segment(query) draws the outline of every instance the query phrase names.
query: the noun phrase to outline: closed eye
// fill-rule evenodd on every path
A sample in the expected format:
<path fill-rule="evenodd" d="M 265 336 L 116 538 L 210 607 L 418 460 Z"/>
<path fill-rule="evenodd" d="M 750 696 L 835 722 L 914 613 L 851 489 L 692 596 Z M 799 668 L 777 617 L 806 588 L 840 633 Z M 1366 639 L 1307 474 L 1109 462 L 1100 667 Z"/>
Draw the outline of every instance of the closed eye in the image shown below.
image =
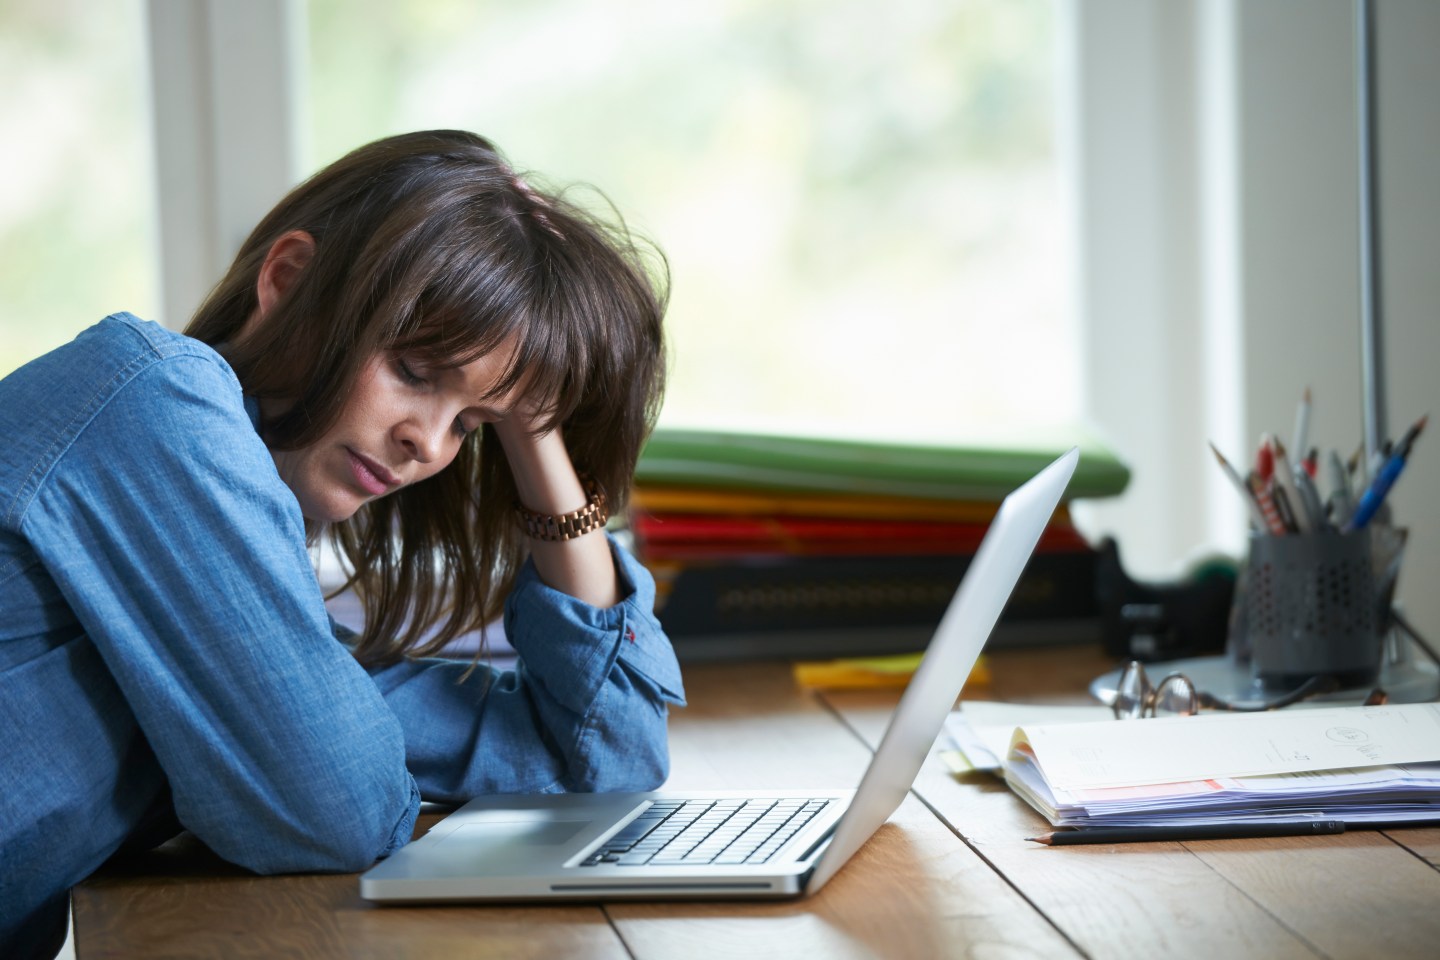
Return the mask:
<path fill-rule="evenodd" d="M 405 383 L 412 386 L 422 386 L 427 383 L 426 379 L 418 375 L 403 357 L 397 357 L 394 362 L 395 368 L 401 380 Z"/>

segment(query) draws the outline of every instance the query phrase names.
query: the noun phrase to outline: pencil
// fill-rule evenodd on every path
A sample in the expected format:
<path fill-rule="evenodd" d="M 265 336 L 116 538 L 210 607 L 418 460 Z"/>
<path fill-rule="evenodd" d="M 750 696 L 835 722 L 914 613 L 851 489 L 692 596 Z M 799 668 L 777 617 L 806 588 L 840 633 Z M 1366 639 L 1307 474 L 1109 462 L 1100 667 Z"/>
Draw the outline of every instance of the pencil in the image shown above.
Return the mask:
<path fill-rule="evenodd" d="M 1312 517 L 1307 504 L 1299 491 L 1294 473 L 1284 446 L 1278 438 L 1273 438 L 1275 465 L 1274 471 L 1276 490 L 1283 491 L 1283 497 L 1277 494 L 1274 499 L 1287 501 L 1292 509 L 1291 519 L 1298 533 L 1309 533 L 1315 531 L 1317 518 Z"/>
<path fill-rule="evenodd" d="M 1258 530 L 1265 531 L 1267 519 L 1264 515 L 1251 490 L 1230 463 L 1220 452 L 1212 441 L 1210 447 L 1222 470 L 1234 487 L 1238 490 L 1245 502 L 1254 525 Z"/>
<path fill-rule="evenodd" d="M 1273 482 L 1267 491 L 1281 520 L 1284 529 L 1288 532 L 1300 532 L 1299 525 L 1296 520 L 1295 506 L 1291 502 L 1285 488 Z"/>
<path fill-rule="evenodd" d="M 1345 821 L 1335 819 L 1303 819 L 1266 822 L 1223 823 L 1192 825 L 1162 825 L 1127 827 L 1092 827 L 1056 831 L 1026 839 L 1049 846 L 1219 839 L 1235 839 L 1338 834 L 1345 832 Z"/>
<path fill-rule="evenodd" d="M 1302 398 L 1298 405 L 1292 447 L 1297 456 L 1303 456 L 1307 449 L 1311 406 L 1311 392 L 1308 386 L 1304 390 Z"/>
<path fill-rule="evenodd" d="M 1408 457 L 1412 446 L 1415 440 L 1424 429 L 1428 421 L 1428 415 L 1424 415 L 1413 424 L 1403 436 L 1397 447 L 1398 454 L 1403 457 Z"/>
<path fill-rule="evenodd" d="M 1251 474 L 1249 486 L 1261 511 L 1262 517 L 1265 523 L 1264 529 L 1273 535 L 1285 535 L 1288 530 L 1269 491 L 1257 475 Z"/>

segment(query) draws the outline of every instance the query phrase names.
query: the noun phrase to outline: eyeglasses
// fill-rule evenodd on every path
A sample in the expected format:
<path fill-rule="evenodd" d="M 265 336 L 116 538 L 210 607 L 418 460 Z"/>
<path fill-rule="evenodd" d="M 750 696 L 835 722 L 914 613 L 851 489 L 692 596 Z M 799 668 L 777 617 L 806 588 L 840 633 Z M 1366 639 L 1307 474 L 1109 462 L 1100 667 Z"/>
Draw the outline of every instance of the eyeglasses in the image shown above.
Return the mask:
<path fill-rule="evenodd" d="M 1336 691 L 1341 687 L 1334 677 L 1321 675 L 1312 677 L 1296 689 L 1270 701 L 1240 704 L 1227 701 L 1197 689 L 1189 677 L 1179 672 L 1167 674 L 1157 684 L 1153 684 L 1140 661 L 1132 661 L 1123 669 L 1111 709 L 1117 719 L 1139 719 L 1147 717 L 1188 716 L 1198 713 L 1201 708 L 1241 712 L 1258 712 L 1276 709 L 1293 704 L 1309 697 Z M 1385 704 L 1389 699 L 1384 690 L 1375 687 L 1364 701 L 1364 705 Z"/>

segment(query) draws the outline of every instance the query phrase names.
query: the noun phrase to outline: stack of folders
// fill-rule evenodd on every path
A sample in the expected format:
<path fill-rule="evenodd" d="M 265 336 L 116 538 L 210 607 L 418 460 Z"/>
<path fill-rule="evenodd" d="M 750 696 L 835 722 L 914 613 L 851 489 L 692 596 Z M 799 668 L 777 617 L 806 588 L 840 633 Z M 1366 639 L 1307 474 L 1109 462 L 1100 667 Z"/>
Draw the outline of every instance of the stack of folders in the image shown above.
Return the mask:
<path fill-rule="evenodd" d="M 1004 496 L 1066 448 L 994 449 L 773 434 L 661 429 L 650 439 L 639 464 L 629 518 L 638 556 L 656 576 L 658 615 L 681 656 L 692 659 L 767 656 L 810 658 L 898 653 L 918 649 L 928 639 Z M 1067 505 L 1060 506 L 1001 625 L 1036 629 L 1084 622 L 1092 629 L 1098 614 L 1094 591 L 1094 552 L 1071 523 Z M 1070 496 L 1106 496 L 1123 490 L 1129 473 L 1112 455 L 1092 444 L 1085 446 Z"/>
<path fill-rule="evenodd" d="M 1440 703 L 1365 707 L 1337 707 L 1125 721 L 1107 720 L 1014 727 L 1002 767 L 1006 784 L 1056 826 L 1084 828 L 1224 825 L 1310 818 L 1339 820 L 1352 825 L 1440 821 Z"/>

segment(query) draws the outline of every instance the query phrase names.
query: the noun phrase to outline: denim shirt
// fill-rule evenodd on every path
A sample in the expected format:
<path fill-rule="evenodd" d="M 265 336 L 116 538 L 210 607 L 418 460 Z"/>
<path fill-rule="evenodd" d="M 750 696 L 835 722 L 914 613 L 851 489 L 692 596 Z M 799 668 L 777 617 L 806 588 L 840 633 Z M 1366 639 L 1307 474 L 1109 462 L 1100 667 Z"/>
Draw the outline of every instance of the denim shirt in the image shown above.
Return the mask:
<path fill-rule="evenodd" d="M 646 571 L 611 541 L 627 599 L 608 609 L 594 608 L 546 586 L 528 563 L 506 605 L 506 634 L 521 658 L 513 673 L 442 659 L 410 660 L 366 673 L 327 614 L 307 549 L 300 507 L 277 473 L 232 370 L 211 347 L 119 313 L 0 381 L 0 931 L 2 945 L 120 847 L 173 816 L 225 859 L 259 872 L 358 870 L 410 840 L 421 798 L 452 801 L 483 793 L 647 789 L 666 779 L 666 705 L 684 703 L 678 666 L 652 611 L 655 585 Z"/>

